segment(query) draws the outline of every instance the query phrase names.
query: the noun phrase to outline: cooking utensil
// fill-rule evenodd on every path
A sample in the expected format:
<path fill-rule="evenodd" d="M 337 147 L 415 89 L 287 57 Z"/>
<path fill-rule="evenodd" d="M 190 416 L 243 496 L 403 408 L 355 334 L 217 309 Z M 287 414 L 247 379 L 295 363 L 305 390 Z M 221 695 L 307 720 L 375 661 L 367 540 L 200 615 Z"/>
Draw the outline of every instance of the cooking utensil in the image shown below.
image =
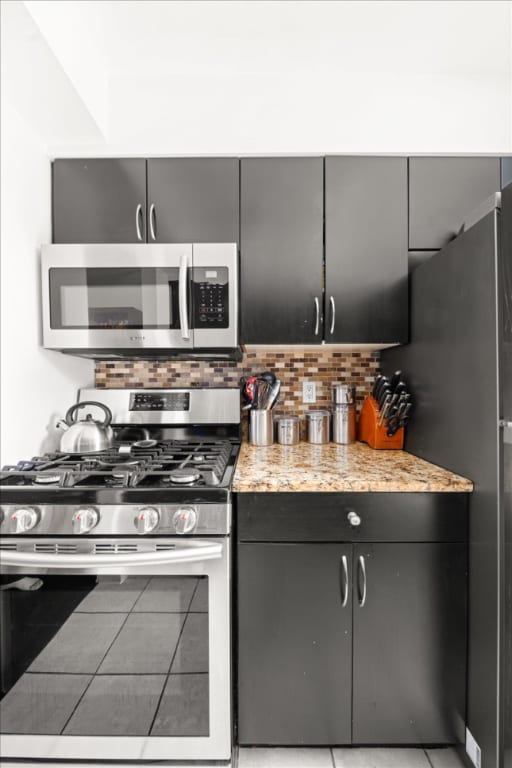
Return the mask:
<path fill-rule="evenodd" d="M 268 398 L 266 408 L 268 409 L 272 409 L 276 403 L 280 392 L 281 384 L 280 380 L 276 379 L 274 383 L 271 387 Z"/>
<path fill-rule="evenodd" d="M 114 439 L 113 431 L 110 426 L 112 414 L 109 408 L 102 403 L 91 401 L 84 401 L 73 405 L 68 410 L 64 419 L 57 422 L 56 426 L 64 431 L 60 441 L 60 450 L 64 453 L 80 454 L 95 453 L 111 447 Z M 100 422 L 94 419 L 91 414 L 87 414 L 85 419 L 78 421 L 77 416 L 78 410 L 86 406 L 100 408 L 104 413 L 104 421 Z"/>

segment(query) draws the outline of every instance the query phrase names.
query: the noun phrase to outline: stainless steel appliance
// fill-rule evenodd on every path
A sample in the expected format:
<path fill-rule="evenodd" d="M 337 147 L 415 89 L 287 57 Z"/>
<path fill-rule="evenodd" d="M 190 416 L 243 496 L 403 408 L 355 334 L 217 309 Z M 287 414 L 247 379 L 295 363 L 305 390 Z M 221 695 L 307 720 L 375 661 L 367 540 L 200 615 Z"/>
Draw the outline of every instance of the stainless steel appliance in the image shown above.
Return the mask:
<path fill-rule="evenodd" d="M 202 244 L 145 244 L 45 245 L 42 249 L 42 289 L 43 341 L 44 347 L 93 357 L 156 356 L 174 351 L 183 353 L 234 350 L 238 344 L 238 259 L 236 243 Z"/>
<path fill-rule="evenodd" d="M 397 368 L 407 373 L 415 400 L 414 417 L 407 429 L 405 449 L 423 458 L 474 480 L 474 490 L 469 499 L 469 591 L 467 727 L 481 749 L 482 766 L 512 766 L 512 184 L 485 202 L 467 218 L 463 231 L 439 252 L 416 268 L 410 276 L 411 314 L 410 345 L 382 353 L 383 370 L 390 376 Z"/>
<path fill-rule="evenodd" d="M 99 760 L 228 760 L 231 755 L 230 567 L 231 496 L 230 485 L 239 446 L 240 402 L 238 389 L 172 389 L 166 390 L 81 390 L 78 400 L 102 402 L 113 412 L 114 445 L 95 454 L 50 454 L 1 471 L 0 575 L 1 651 L 0 751 L 4 759 Z M 98 412 L 93 403 L 83 411 Z M 141 430 L 150 437 L 139 440 Z"/>

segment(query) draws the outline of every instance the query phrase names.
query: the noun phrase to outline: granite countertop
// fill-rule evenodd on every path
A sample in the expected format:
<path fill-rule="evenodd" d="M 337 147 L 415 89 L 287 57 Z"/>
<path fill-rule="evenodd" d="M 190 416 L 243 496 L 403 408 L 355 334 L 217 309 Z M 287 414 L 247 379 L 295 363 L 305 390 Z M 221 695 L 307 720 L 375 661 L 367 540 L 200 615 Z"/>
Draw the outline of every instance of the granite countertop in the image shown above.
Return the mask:
<path fill-rule="evenodd" d="M 241 446 L 233 482 L 233 492 L 288 492 L 307 491 L 316 492 L 470 492 L 474 489 L 471 481 L 419 458 L 402 450 L 375 450 L 360 442 L 349 445 L 328 444 L 316 445 L 305 442 L 290 446 L 276 444 L 266 447 L 257 447 L 245 442 Z"/>

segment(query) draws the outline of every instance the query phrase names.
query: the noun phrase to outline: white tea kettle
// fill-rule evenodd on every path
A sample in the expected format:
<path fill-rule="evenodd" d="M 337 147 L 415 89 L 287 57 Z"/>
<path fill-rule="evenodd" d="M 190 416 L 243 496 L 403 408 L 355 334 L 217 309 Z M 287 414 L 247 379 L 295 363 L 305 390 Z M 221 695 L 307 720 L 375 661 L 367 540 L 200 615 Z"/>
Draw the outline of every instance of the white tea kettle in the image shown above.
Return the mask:
<path fill-rule="evenodd" d="M 60 440 L 60 451 L 67 454 L 79 454 L 96 453 L 112 447 L 114 435 L 111 426 L 112 414 L 109 408 L 102 403 L 91 401 L 85 401 L 72 405 L 67 412 L 64 420 L 57 421 L 56 426 L 65 431 Z M 77 411 L 86 406 L 96 406 L 104 411 L 105 417 L 103 422 L 97 421 L 88 413 L 85 419 L 77 421 Z"/>

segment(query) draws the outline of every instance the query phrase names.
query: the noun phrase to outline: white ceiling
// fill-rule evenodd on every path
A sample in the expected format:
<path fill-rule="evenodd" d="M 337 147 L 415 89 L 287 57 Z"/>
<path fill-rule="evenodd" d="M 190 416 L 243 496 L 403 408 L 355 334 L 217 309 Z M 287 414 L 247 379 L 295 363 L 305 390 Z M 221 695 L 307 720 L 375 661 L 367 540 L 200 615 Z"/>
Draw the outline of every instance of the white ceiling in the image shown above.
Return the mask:
<path fill-rule="evenodd" d="M 512 151 L 512 0 L 356 0 L 65 0 L 9 0 L 8 4 L 21 5 L 32 15 L 40 34 L 103 135 L 103 142 L 92 141 L 91 152 L 170 153 L 216 153 L 326 151 Z M 84 142 L 50 141 L 56 152 L 80 152 Z"/>

